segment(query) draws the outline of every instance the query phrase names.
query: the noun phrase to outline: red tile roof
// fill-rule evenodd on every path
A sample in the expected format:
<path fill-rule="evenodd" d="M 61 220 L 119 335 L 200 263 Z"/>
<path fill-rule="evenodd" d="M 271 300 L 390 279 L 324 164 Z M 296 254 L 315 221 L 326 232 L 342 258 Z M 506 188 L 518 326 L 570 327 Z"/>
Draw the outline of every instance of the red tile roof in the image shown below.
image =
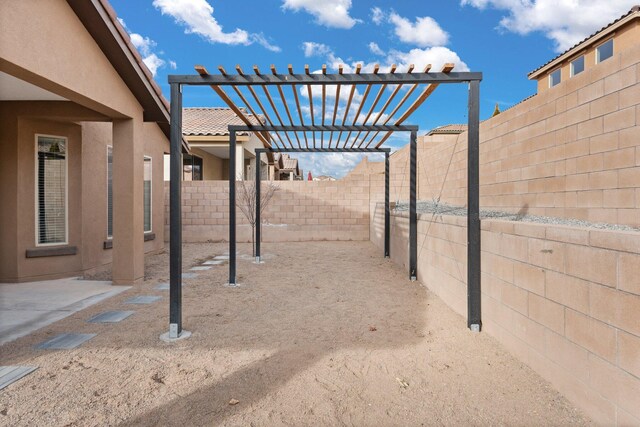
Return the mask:
<path fill-rule="evenodd" d="M 186 108 L 183 111 L 183 135 L 188 136 L 224 136 L 229 135 L 228 125 L 246 125 L 230 108 L 222 107 L 212 107 L 208 108 L 202 107 Z M 263 120 L 261 116 L 256 117 L 250 114 L 246 114 L 250 121 L 257 125 Z M 250 132 L 237 132 L 238 135 L 246 135 Z"/>

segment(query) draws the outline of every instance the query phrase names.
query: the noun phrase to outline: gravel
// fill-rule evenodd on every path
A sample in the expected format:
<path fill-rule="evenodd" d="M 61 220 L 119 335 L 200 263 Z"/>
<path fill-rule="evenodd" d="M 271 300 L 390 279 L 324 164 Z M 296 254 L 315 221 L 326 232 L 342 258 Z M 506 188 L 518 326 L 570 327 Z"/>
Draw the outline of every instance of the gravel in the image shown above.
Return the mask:
<path fill-rule="evenodd" d="M 481 219 L 499 219 L 511 221 L 527 222 L 582 227 L 605 230 L 626 231 L 640 231 L 640 227 L 635 227 L 617 224 L 599 223 L 570 218 L 565 218 L 523 214 L 517 214 L 494 210 L 481 209 L 480 214 Z M 467 216 L 467 207 L 454 206 L 434 201 L 417 201 L 417 212 L 438 215 Z M 405 212 L 409 210 L 409 206 L 408 202 L 400 202 L 396 204 L 395 211 L 401 212 Z"/>

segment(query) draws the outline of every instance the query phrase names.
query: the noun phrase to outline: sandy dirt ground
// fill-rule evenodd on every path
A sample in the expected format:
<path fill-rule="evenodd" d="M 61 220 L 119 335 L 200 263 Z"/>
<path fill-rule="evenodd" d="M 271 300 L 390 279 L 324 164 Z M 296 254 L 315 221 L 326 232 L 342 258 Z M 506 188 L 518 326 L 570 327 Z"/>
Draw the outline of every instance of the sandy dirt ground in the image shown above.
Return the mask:
<path fill-rule="evenodd" d="M 426 425 L 587 425 L 591 422 L 537 374 L 510 355 L 491 336 L 468 332 L 465 321 L 419 283 L 409 281 L 405 272 L 381 256 L 370 242 L 316 242 L 264 245 L 265 264 L 253 264 L 249 245 L 240 245 L 241 258 L 238 267 L 240 288 L 224 287 L 228 272 L 226 263 L 185 282 L 183 292 L 184 328 L 194 333 L 191 338 L 170 345 L 159 340 L 159 335 L 168 330 L 168 292 L 154 290 L 153 286 L 168 279 L 168 253 L 147 258 L 145 284 L 82 311 L 26 337 L 0 347 L 1 365 L 36 365 L 40 369 L 0 392 L 0 426 L 130 425 L 231 425 L 254 426 L 295 425 L 415 426 Z M 35 350 L 34 345 L 61 332 L 98 333 L 96 337 L 75 350 Z M 184 271 L 228 250 L 223 244 L 188 244 L 184 251 Z M 87 324 L 87 318 L 107 310 L 136 310 L 135 314 L 118 324 Z M 133 307 L 123 302 L 134 295 L 163 295 L 161 302 Z"/>

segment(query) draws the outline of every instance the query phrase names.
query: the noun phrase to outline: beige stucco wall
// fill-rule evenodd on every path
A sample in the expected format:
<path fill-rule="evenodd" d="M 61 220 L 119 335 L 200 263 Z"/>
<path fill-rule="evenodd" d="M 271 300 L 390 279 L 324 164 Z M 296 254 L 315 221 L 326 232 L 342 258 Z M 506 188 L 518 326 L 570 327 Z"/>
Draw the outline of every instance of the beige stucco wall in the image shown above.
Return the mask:
<path fill-rule="evenodd" d="M 114 278 L 119 283 L 136 283 L 143 277 L 143 253 L 163 248 L 164 197 L 162 153 L 168 151 L 168 141 L 155 123 L 143 123 L 143 109 L 95 41 L 67 3 L 62 0 L 35 0 L 26 2 L 0 2 L 0 70 L 72 101 L 69 105 L 78 107 L 61 113 L 59 106 L 46 111 L 39 104 L 37 117 L 30 111 L 13 112 L 7 102 L 0 105 L 0 140 L 3 150 L 0 218 L 3 238 L 1 243 L 0 280 L 19 281 L 71 275 L 104 267 L 115 257 Z M 25 250 L 34 246 L 34 133 L 39 132 L 69 137 L 69 244 L 78 247 L 78 255 L 26 259 Z M 156 240 L 143 242 L 142 224 L 142 169 L 144 153 L 153 156 L 153 230 L 156 234 Z M 106 144 L 114 145 L 114 249 L 103 249 L 106 231 Z M 118 140 L 113 144 L 114 133 Z"/>
<path fill-rule="evenodd" d="M 111 123 L 83 122 L 79 124 L 56 122 L 41 119 L 21 118 L 17 113 L 30 109 L 23 102 L 18 109 L 13 102 L 0 102 L 0 144 L 5 154 L 2 158 L 0 192 L 1 208 L 0 233 L 3 237 L 1 245 L 2 253 L 0 260 L 0 281 L 6 282 L 37 280 L 81 274 L 105 267 L 112 262 L 112 249 L 104 249 L 103 244 L 107 237 L 107 146 L 113 144 Z M 25 250 L 35 248 L 36 227 L 35 222 L 35 134 L 60 136 L 68 139 L 68 218 L 69 244 L 78 247 L 77 255 L 34 258 L 26 258 Z M 144 124 L 145 155 L 152 156 L 153 190 L 152 226 L 156 239 L 145 242 L 145 252 L 154 252 L 164 247 L 164 194 L 162 160 L 168 142 L 156 124 Z"/>
<path fill-rule="evenodd" d="M 0 26 L 2 33 L 0 40 L 0 70 L 37 85 L 75 102 L 113 117 L 132 117 L 141 115 L 140 107 L 134 97 L 111 64 L 65 0 L 35 0 L 33 1 L 0 1 Z"/>
<path fill-rule="evenodd" d="M 222 174 L 223 170 L 223 160 L 207 152 L 197 148 L 192 148 L 191 153 L 203 159 L 203 180 L 220 180 L 224 179 Z"/>

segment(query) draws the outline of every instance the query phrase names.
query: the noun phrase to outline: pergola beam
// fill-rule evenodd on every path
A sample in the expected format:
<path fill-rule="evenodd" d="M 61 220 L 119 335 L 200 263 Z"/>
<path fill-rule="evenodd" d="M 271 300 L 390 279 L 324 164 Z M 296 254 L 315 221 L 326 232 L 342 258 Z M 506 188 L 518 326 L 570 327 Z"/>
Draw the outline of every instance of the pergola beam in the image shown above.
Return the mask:
<path fill-rule="evenodd" d="M 271 75 L 267 74 L 255 75 L 246 74 L 240 75 L 209 75 L 205 76 L 187 75 L 169 75 L 169 83 L 176 83 L 190 85 L 247 86 L 260 85 L 285 86 L 301 84 L 317 85 L 384 84 L 444 84 L 461 83 L 482 80 L 482 73 L 476 72 L 454 72 L 448 73 L 440 72 L 430 73 L 400 73 L 392 74 L 388 73 L 332 74 L 285 74 Z"/>

